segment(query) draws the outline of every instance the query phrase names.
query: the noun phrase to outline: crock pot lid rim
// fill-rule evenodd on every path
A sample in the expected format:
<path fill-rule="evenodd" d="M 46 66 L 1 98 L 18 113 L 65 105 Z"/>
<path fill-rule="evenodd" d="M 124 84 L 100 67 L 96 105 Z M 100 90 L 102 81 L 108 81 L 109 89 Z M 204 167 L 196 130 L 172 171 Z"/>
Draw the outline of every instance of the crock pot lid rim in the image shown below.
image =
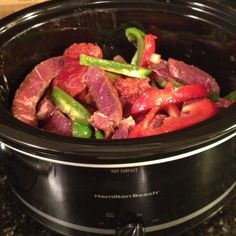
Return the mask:
<path fill-rule="evenodd" d="M 201 153 L 224 143 L 236 136 L 236 132 L 226 137 L 213 143 L 194 150 L 183 153 L 171 155 L 163 158 L 155 158 L 150 160 L 130 161 L 127 157 L 126 162 L 119 162 L 115 163 L 115 159 L 114 162 L 110 163 L 92 163 L 86 162 L 85 159 L 84 162 L 67 160 L 52 159 L 52 158 L 41 156 L 40 155 L 26 152 L 6 144 L 0 141 L 1 147 L 3 150 L 6 146 L 7 147 L 12 150 L 27 156 L 35 158 L 39 160 L 57 164 L 72 166 L 76 167 L 95 168 L 100 168 L 104 169 L 104 168 L 108 169 L 113 168 L 131 168 L 143 166 L 147 166 L 165 163 L 169 162 L 176 161 Z"/>
<path fill-rule="evenodd" d="M 105 0 L 101 1 L 93 0 L 82 1 L 68 0 L 60 0 L 56 1 L 49 1 L 43 2 L 27 7 L 9 15 L 1 19 L 0 20 L 0 29 L 10 23 L 25 16 L 28 12 L 35 13 L 39 13 L 43 11 L 45 15 L 47 11 L 57 11 L 61 8 L 61 4 L 65 3 L 63 4 L 68 8 L 72 7 L 75 5 L 79 7 L 89 6 L 96 4 L 100 5 L 105 4 L 113 4 L 115 3 L 120 4 L 125 2 L 118 0 Z M 224 16 L 236 16 L 236 10 L 229 4 L 222 4 L 222 3 L 209 0 L 189 0 L 170 1 L 172 0 L 164 2 L 159 1 L 159 3 L 164 4 L 172 4 L 176 5 L 184 3 L 186 7 L 193 9 L 204 9 L 204 12 L 215 15 L 214 13 L 220 13 L 220 18 L 224 20 Z M 129 0 L 124 3 L 141 3 L 144 1 L 138 0 Z M 146 3 L 157 3 L 157 1 L 153 0 L 146 0 Z"/>

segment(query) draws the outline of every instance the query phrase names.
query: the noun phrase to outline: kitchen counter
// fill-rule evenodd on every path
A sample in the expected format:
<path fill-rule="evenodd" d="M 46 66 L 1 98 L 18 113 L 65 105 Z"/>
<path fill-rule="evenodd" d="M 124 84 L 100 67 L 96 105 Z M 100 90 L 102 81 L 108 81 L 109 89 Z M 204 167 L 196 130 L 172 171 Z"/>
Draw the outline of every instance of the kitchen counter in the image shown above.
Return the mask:
<path fill-rule="evenodd" d="M 26 214 L 24 210 L 19 203 L 15 196 L 11 190 L 5 173 L 2 166 L 1 159 L 0 157 L 0 236 L 58 236 L 60 235 L 48 229 L 37 222 L 30 216 Z M 236 191 L 234 191 L 234 196 L 227 204 L 224 208 L 213 217 L 192 230 L 185 233 L 180 236 L 236 236 Z M 0 18 L 4 17 L 14 11 L 19 10 L 33 4 L 34 3 L 44 1 L 42 0 L 35 1 L 23 0 L 6 0 L 0 0 Z M 235 0 L 230 1 L 216 1 L 219 2 L 224 2 L 235 4 Z"/>
<path fill-rule="evenodd" d="M 12 13 L 20 10 L 35 4 L 40 3 L 46 1 L 44 0 L 1 0 L 0 3 L 0 19 Z"/>

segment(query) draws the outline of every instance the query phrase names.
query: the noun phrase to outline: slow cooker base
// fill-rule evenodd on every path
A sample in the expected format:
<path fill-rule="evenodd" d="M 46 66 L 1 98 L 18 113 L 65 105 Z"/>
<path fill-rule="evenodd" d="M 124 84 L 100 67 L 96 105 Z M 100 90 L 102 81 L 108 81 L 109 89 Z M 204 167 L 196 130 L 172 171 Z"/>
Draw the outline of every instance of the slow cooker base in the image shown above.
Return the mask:
<path fill-rule="evenodd" d="M 208 219 L 213 217 L 217 213 L 229 202 L 236 193 L 236 181 L 231 187 L 220 196 L 212 202 L 206 206 L 191 214 L 185 217 L 186 219 L 191 216 L 198 215 L 192 219 L 169 228 L 161 229 L 165 225 L 163 224 L 145 228 L 145 233 L 151 236 L 155 236 L 157 233 L 161 233 L 162 236 L 176 236 L 181 234 L 197 226 Z M 13 187 L 12 189 L 21 204 L 28 214 L 32 216 L 38 222 L 48 228 L 54 231 L 67 236 L 86 236 L 95 235 L 99 236 L 104 235 L 116 235 L 116 226 L 112 229 L 105 229 L 91 228 L 73 224 L 68 222 L 66 222 L 51 216 L 37 209 L 28 203 L 17 194 Z M 175 220 L 181 222 L 183 219 L 183 217 Z M 170 224 L 171 227 L 171 222 L 167 222 L 166 224 Z M 197 215 L 201 212 L 203 214 Z M 129 223 L 134 223 L 133 221 Z"/>

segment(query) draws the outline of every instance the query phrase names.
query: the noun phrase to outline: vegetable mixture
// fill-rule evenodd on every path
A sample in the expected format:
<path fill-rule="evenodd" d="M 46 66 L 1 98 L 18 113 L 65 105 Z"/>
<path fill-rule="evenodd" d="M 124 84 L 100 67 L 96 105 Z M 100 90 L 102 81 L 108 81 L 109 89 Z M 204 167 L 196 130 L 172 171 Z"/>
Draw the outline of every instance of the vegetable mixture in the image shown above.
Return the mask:
<path fill-rule="evenodd" d="M 137 28 L 131 27 L 125 30 L 126 39 L 137 48 L 131 62 L 127 62 L 121 55 L 117 55 L 111 60 L 104 59 L 102 50 L 98 45 L 90 43 L 75 43 L 68 47 L 62 56 L 50 58 L 40 63 L 29 73 L 21 84 L 15 95 L 12 106 L 12 112 L 13 116 L 25 123 L 57 134 L 82 138 L 111 139 L 136 138 L 162 134 L 188 127 L 203 121 L 215 115 L 222 109 L 229 107 L 235 100 L 235 91 L 224 98 L 220 98 L 220 89 L 214 78 L 209 74 L 194 66 L 172 58 L 165 60 L 156 52 L 156 35 L 146 34 Z"/>

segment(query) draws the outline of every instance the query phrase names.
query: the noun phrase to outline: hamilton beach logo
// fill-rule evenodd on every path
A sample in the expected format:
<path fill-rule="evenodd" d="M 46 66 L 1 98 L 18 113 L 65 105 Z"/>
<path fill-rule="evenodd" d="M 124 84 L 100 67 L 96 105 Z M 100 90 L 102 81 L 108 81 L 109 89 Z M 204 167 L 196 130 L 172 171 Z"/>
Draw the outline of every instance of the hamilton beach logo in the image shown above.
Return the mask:
<path fill-rule="evenodd" d="M 142 193 L 124 194 L 114 194 L 110 195 L 102 194 L 94 194 L 94 198 L 101 199 L 128 199 L 143 198 L 157 196 L 159 193 L 159 191 L 154 191 L 150 192 Z"/>

